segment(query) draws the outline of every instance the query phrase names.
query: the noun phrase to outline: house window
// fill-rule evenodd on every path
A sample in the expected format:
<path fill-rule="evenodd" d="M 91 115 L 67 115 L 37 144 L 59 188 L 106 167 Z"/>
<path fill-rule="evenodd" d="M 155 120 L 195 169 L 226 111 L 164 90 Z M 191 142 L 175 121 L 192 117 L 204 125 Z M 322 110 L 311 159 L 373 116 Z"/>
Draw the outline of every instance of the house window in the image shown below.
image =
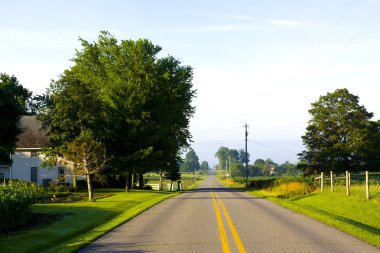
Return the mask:
<path fill-rule="evenodd" d="M 38 151 L 36 150 L 31 150 L 31 152 L 30 157 L 34 158 L 38 157 Z"/>
<path fill-rule="evenodd" d="M 35 183 L 37 183 L 37 167 L 31 167 L 31 181 Z"/>

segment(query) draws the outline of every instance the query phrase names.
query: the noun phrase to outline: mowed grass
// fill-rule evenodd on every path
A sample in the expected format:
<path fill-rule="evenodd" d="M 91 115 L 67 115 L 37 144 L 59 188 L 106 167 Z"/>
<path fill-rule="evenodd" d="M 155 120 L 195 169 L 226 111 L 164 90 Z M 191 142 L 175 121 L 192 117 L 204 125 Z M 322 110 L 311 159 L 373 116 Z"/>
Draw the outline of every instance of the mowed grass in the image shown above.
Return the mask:
<path fill-rule="evenodd" d="M 334 194 L 327 189 L 323 193 L 317 192 L 313 193 L 307 196 L 296 199 L 288 199 L 278 198 L 276 192 L 265 190 L 248 191 L 250 194 L 273 201 L 289 209 L 301 213 L 346 232 L 372 244 L 380 247 L 380 200 L 378 196 L 374 196 L 370 200 L 366 200 L 362 193 L 362 189 L 356 186 L 352 187 L 353 193 L 350 197 L 345 197 L 345 188 L 342 186 L 336 186 Z"/>
<path fill-rule="evenodd" d="M 141 191 L 137 190 L 127 193 L 122 190 L 106 191 L 111 197 L 99 199 L 94 202 L 61 203 L 47 204 L 38 204 L 33 206 L 34 213 L 45 213 L 58 214 L 61 218 L 53 223 L 41 226 L 24 231 L 17 232 L 12 235 L 0 236 L 0 252 L 74 252 L 128 220 L 134 217 L 145 210 L 163 200 L 179 194 L 179 192 L 174 193 L 153 191 Z"/>

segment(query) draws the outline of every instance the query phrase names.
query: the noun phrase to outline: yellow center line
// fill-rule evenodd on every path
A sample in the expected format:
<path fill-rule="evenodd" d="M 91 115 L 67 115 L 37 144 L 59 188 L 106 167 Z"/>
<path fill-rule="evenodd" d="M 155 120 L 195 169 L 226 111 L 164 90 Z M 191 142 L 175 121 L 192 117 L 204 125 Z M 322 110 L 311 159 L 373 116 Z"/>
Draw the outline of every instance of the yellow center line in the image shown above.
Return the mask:
<path fill-rule="evenodd" d="M 229 253 L 231 252 L 230 249 L 226 233 L 222 219 L 219 208 L 215 199 L 214 193 L 212 192 L 210 192 L 210 194 L 212 198 L 215 209 L 219 231 L 221 243 L 222 245 L 223 253 Z"/>
<path fill-rule="evenodd" d="M 239 252 L 240 253 L 246 253 L 245 247 L 244 246 L 240 238 L 235 226 L 232 221 L 229 214 L 222 201 L 218 198 L 216 198 L 223 211 L 225 217 L 229 226 L 234 239 Z M 215 196 L 217 197 L 216 194 Z"/>

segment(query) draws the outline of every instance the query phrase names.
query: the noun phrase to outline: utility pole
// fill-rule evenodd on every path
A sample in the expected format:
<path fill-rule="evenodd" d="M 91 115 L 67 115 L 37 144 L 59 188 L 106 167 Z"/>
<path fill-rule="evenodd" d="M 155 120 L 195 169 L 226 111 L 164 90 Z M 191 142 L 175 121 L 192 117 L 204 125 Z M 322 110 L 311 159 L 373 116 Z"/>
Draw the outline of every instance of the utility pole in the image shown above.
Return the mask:
<path fill-rule="evenodd" d="M 248 132 L 247 130 L 248 126 L 249 125 L 245 124 L 245 152 L 245 164 L 246 174 L 245 183 L 245 187 L 248 188 L 248 160 L 247 143 Z"/>
<path fill-rule="evenodd" d="M 226 159 L 225 171 L 224 175 L 227 179 L 228 178 L 227 173 L 228 175 L 228 159 Z"/>
<path fill-rule="evenodd" d="M 232 180 L 232 176 L 231 165 L 231 157 L 229 154 L 229 176 Z"/>

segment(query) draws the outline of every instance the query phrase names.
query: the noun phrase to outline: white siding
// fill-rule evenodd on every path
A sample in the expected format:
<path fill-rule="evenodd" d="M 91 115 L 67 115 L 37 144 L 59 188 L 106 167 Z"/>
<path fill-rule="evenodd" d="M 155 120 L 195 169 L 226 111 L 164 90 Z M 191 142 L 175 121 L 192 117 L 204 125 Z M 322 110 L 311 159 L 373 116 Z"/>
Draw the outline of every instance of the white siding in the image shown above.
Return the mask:
<path fill-rule="evenodd" d="M 12 179 L 16 179 L 28 181 L 31 181 L 31 167 L 37 167 L 37 183 L 42 185 L 44 179 L 50 179 L 56 182 L 58 178 L 58 167 L 48 168 L 42 168 L 41 165 L 44 156 L 40 155 L 37 157 L 31 157 L 31 150 L 16 150 L 15 154 L 12 157 L 13 161 L 12 168 Z M 70 173 L 66 167 L 65 170 L 65 174 L 66 182 L 72 184 L 72 177 Z"/>
<path fill-rule="evenodd" d="M 0 164 L 0 173 L 3 174 L 4 178 L 8 178 L 10 177 L 9 173 L 10 171 L 9 167 L 5 166 L 1 166 Z"/>

